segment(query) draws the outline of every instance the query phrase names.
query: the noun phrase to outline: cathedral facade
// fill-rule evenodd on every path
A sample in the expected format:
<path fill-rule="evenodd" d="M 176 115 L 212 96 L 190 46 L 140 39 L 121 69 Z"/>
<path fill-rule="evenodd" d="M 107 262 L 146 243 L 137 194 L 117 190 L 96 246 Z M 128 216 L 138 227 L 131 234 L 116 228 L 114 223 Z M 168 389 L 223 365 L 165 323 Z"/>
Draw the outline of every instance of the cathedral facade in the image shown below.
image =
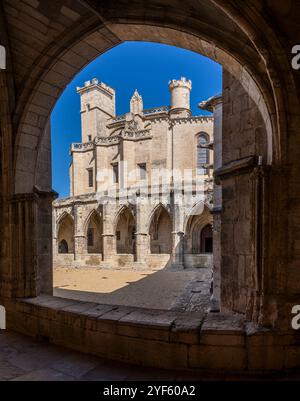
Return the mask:
<path fill-rule="evenodd" d="M 72 160 L 70 166 L 70 196 L 53 202 L 53 245 L 55 266 L 92 266 L 124 268 L 162 268 L 166 266 L 187 267 L 207 267 L 212 265 L 213 236 L 212 232 L 213 182 L 212 174 L 214 154 L 212 149 L 214 130 L 214 118 L 210 116 L 192 116 L 190 104 L 191 81 L 183 78 L 169 81 L 170 105 L 144 110 L 142 98 L 136 89 L 130 101 L 130 112 L 120 116 L 116 116 L 116 94 L 114 90 L 96 79 L 85 82 L 84 86 L 76 88 L 80 96 L 82 131 L 82 143 L 73 143 L 70 150 Z"/>

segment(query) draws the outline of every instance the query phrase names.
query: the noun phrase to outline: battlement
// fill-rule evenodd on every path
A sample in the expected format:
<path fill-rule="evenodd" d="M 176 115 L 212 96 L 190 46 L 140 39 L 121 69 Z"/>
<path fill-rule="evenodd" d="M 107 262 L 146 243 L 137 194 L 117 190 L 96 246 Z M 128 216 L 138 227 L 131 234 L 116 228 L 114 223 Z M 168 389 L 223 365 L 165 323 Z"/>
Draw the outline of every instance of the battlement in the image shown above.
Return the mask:
<path fill-rule="evenodd" d="M 169 89 L 171 90 L 175 88 L 181 87 L 184 88 L 188 88 L 190 91 L 192 88 L 192 82 L 191 80 L 187 80 L 185 77 L 181 77 L 180 80 L 175 80 L 177 79 L 170 80 L 168 84 L 169 84 Z"/>
<path fill-rule="evenodd" d="M 77 93 L 78 93 L 82 94 L 83 92 L 88 91 L 92 89 L 99 89 L 108 94 L 111 96 L 114 96 L 115 94 L 115 90 L 104 83 L 103 82 L 99 82 L 97 78 L 93 78 L 92 81 L 89 80 L 85 82 L 83 87 L 77 87 Z"/>
<path fill-rule="evenodd" d="M 115 90 L 104 83 L 93 77 L 92 81 L 89 80 L 85 82 L 83 87 L 77 87 L 77 91 L 80 95 L 81 114 L 82 126 L 82 142 L 90 142 L 100 134 L 98 133 L 104 133 L 106 128 L 107 122 L 110 118 L 114 118 L 116 114 L 115 111 Z"/>
<path fill-rule="evenodd" d="M 179 80 L 174 79 L 169 82 L 169 88 L 171 95 L 171 112 L 174 113 L 174 112 L 178 114 L 178 112 L 181 114 L 188 113 L 190 116 L 190 93 L 192 88 L 192 84 L 191 80 L 186 80 L 188 79 L 182 76 Z"/>

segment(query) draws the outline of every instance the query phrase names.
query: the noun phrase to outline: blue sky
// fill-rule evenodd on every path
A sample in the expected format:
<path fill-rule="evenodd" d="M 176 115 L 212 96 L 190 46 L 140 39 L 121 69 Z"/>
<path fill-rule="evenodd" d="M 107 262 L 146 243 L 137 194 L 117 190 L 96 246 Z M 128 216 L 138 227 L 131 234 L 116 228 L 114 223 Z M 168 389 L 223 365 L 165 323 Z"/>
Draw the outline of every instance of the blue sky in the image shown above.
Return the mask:
<path fill-rule="evenodd" d="M 148 108 L 170 105 L 170 97 L 168 89 L 168 81 L 172 79 L 179 79 L 182 75 L 192 80 L 191 105 L 193 115 L 206 114 L 197 108 L 198 103 L 222 91 L 222 71 L 221 66 L 211 60 L 196 53 L 172 46 L 145 42 L 125 42 L 100 56 L 84 68 L 68 85 L 57 102 L 51 116 L 52 142 L 52 165 L 53 187 L 59 194 L 61 198 L 69 195 L 69 166 L 70 162 L 69 149 L 71 142 L 81 142 L 80 101 L 79 96 L 76 92 L 76 86 L 83 86 L 84 81 L 96 78 L 112 87 L 116 90 L 116 100 L 117 114 L 123 114 L 129 111 L 129 101 L 135 89 L 143 96 L 144 109 Z"/>

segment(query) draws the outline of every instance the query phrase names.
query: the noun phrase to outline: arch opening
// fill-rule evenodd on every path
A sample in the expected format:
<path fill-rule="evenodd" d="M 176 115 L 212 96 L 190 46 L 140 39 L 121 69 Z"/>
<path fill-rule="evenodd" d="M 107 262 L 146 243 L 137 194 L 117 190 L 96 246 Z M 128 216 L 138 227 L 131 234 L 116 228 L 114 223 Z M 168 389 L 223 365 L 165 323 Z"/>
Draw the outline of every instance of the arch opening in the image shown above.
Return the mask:
<path fill-rule="evenodd" d="M 87 253 L 96 254 L 101 254 L 103 249 L 103 221 L 101 216 L 95 211 L 94 210 L 90 216 L 89 216 L 87 224 L 86 233 L 86 241 Z"/>
<path fill-rule="evenodd" d="M 57 245 L 58 249 L 58 253 L 62 254 L 73 253 L 74 253 L 74 222 L 72 218 L 69 214 L 65 214 L 59 221 L 58 224 Z"/>
<path fill-rule="evenodd" d="M 233 161 L 242 160 L 250 154 L 261 158 L 262 164 L 271 164 L 272 160 L 280 156 L 280 143 L 277 128 L 278 117 L 274 108 L 276 103 L 270 89 L 270 82 L 266 82 L 266 71 L 258 73 L 248 61 L 251 55 L 256 55 L 253 59 L 258 60 L 259 56 L 253 48 L 248 54 L 242 54 L 227 47 L 225 41 L 222 49 L 216 46 L 217 41 L 209 38 L 202 31 L 203 37 L 188 29 L 180 31 L 175 28 L 168 28 L 149 23 L 145 25 L 136 23 L 134 25 L 129 22 L 125 24 L 118 24 L 116 18 L 116 23 L 110 25 L 110 30 L 119 38 L 120 42 L 128 40 L 146 40 L 162 42 L 171 42 L 175 45 L 190 49 L 207 56 L 223 65 L 225 69 L 226 80 L 231 82 L 229 86 L 238 84 L 256 106 L 260 113 L 262 129 L 255 130 L 264 137 L 266 146 L 263 152 L 254 143 L 251 149 L 243 145 L 244 136 L 240 135 L 238 139 L 240 142 L 234 149 L 230 149 L 229 142 L 234 143 L 229 140 L 222 152 L 224 165 Z M 19 160 L 23 159 L 22 155 L 23 149 L 20 145 L 17 152 L 16 172 L 16 192 L 29 192 L 34 184 L 38 184 L 41 178 L 35 172 L 40 170 L 36 168 L 32 169 L 32 164 L 39 165 L 42 152 L 39 156 L 31 149 L 32 161 L 29 174 L 30 180 L 25 181 L 21 179 L 24 174 L 24 166 L 19 167 Z M 38 93 L 33 93 L 32 98 L 27 103 L 23 116 L 26 117 L 26 113 L 31 112 L 28 108 L 32 104 L 37 104 Z M 238 192 L 242 192 L 241 187 L 247 184 L 239 182 L 235 189 L 231 189 L 227 181 L 224 186 L 224 192 L 228 194 L 238 188 Z M 247 132 L 246 124 L 250 120 L 246 118 L 241 120 L 245 126 L 240 127 L 241 132 Z M 234 111 L 233 100 L 226 105 Z M 54 97 L 53 102 L 49 102 L 49 112 L 56 101 Z M 47 134 L 41 129 L 40 136 L 46 138 Z M 239 305 L 237 310 L 245 310 L 244 305 Z M 229 124 L 229 113 L 225 113 L 228 126 Z M 23 135 L 22 128 L 20 128 L 18 138 Z M 247 138 L 248 143 L 251 144 L 252 138 Z M 121 237 L 118 229 L 116 235 Z M 55 60 L 52 67 L 56 68 L 55 64 Z M 45 82 L 47 82 L 47 76 L 45 76 Z M 43 145 L 41 140 L 39 145 Z M 238 227 L 234 227 L 234 232 Z M 37 83 L 37 92 L 39 88 Z"/>
<path fill-rule="evenodd" d="M 136 251 L 136 242 L 135 238 L 136 228 L 136 222 L 132 212 L 128 207 L 124 207 L 119 214 L 116 226 L 115 234 L 116 238 L 116 248 L 117 254 L 130 254 L 135 255 Z"/>
<path fill-rule="evenodd" d="M 170 215 L 166 209 L 161 205 L 154 211 L 154 212 L 151 218 L 149 226 L 150 244 L 150 252 L 153 254 L 171 254 L 172 248 L 172 223 Z"/>

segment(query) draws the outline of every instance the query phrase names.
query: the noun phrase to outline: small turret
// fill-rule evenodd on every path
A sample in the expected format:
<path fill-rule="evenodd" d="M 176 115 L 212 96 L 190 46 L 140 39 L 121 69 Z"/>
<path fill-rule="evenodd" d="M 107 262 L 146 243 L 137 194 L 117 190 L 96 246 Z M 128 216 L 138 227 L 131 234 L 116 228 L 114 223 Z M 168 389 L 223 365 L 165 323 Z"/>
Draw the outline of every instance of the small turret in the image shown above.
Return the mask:
<path fill-rule="evenodd" d="M 142 98 L 139 94 L 137 90 L 136 89 L 130 101 L 130 112 L 135 115 L 136 114 L 143 114 L 143 102 Z"/>
<path fill-rule="evenodd" d="M 191 80 L 187 80 L 185 77 L 181 77 L 180 80 L 173 80 L 169 81 L 169 88 L 171 95 L 171 111 L 177 114 L 183 112 L 185 115 L 188 110 L 188 114 L 190 114 L 190 92 L 192 88 L 192 84 Z"/>

